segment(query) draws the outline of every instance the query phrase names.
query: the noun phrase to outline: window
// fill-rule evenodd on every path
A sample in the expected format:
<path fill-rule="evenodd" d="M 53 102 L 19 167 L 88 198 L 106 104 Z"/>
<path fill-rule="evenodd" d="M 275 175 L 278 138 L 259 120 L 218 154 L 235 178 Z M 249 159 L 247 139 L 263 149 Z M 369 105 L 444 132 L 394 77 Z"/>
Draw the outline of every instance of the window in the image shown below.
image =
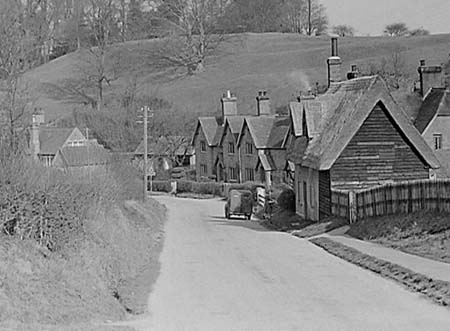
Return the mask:
<path fill-rule="evenodd" d="M 434 134 L 433 136 L 434 142 L 434 146 L 435 150 L 439 150 L 442 149 L 442 134 Z"/>
<path fill-rule="evenodd" d="M 200 175 L 202 176 L 206 176 L 207 174 L 207 165 L 205 164 L 200 164 Z"/>
<path fill-rule="evenodd" d="M 235 153 L 235 147 L 233 142 L 229 142 L 228 145 L 228 153 L 233 154 Z"/>
<path fill-rule="evenodd" d="M 253 145 L 250 143 L 246 143 L 246 148 L 245 146 L 246 154 L 253 154 Z"/>
<path fill-rule="evenodd" d="M 202 140 L 200 143 L 200 146 L 201 152 L 205 152 L 206 150 L 206 142 Z"/>
<path fill-rule="evenodd" d="M 237 173 L 236 168 L 230 167 L 229 170 L 229 176 L 230 180 L 237 180 Z"/>
<path fill-rule="evenodd" d="M 246 181 L 254 181 L 254 169 L 250 168 L 246 168 L 245 171 L 245 177 Z"/>

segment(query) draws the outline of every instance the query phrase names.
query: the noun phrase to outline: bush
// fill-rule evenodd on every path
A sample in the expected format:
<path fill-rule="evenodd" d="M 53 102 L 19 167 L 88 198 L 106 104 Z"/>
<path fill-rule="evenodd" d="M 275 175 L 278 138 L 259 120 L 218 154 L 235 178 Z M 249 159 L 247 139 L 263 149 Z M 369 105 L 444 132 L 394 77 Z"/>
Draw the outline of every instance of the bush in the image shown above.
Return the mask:
<path fill-rule="evenodd" d="M 278 196 L 277 201 L 279 207 L 284 210 L 295 212 L 296 207 L 295 204 L 295 192 L 291 189 L 290 188 L 282 191 L 282 193 Z"/>
<path fill-rule="evenodd" d="M 130 166 L 118 159 L 105 170 L 95 170 L 77 175 L 68 174 L 56 169 L 44 167 L 23 156 L 13 155 L 0 161 L 0 228 L 5 234 L 23 239 L 33 239 L 43 246 L 53 251 L 59 250 L 75 241 L 84 234 L 83 226 L 89 210 L 96 210 L 100 206 L 110 206 L 125 199 L 132 199 L 138 196 L 142 187 Z"/>
<path fill-rule="evenodd" d="M 249 190 L 253 193 L 253 197 L 256 201 L 256 188 L 265 186 L 263 184 L 254 182 L 248 182 L 241 184 L 235 183 L 220 183 L 211 181 L 205 182 L 201 182 L 181 180 L 177 180 L 177 193 L 192 193 L 227 197 L 229 190 L 236 189 Z M 161 192 L 171 192 L 171 181 L 153 181 L 153 190 Z"/>

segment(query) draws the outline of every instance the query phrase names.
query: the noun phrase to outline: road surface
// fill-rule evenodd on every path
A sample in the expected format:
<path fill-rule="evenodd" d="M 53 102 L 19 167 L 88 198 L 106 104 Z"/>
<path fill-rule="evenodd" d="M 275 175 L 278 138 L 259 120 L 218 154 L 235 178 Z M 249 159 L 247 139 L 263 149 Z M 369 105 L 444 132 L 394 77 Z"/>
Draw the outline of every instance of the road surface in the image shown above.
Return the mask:
<path fill-rule="evenodd" d="M 128 323 L 138 330 L 168 331 L 173 330 L 227 330 L 306 330 L 381 331 L 402 330 L 439 331 L 450 330 L 450 310 L 432 303 L 420 295 L 407 291 L 397 284 L 332 256 L 308 242 L 282 233 L 267 231 L 253 222 L 242 219 L 226 220 L 223 216 L 223 202 L 218 200 L 190 200 L 161 196 L 156 199 L 166 205 L 169 212 L 164 249 L 161 256 L 161 273 L 149 298 L 149 314 Z"/>

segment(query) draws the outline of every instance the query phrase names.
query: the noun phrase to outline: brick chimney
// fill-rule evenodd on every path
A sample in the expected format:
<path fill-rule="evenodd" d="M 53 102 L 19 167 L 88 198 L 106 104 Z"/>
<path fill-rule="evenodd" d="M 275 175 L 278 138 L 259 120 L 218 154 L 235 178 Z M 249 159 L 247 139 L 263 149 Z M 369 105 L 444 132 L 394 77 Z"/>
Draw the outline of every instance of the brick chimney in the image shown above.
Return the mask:
<path fill-rule="evenodd" d="M 271 115 L 270 100 L 270 99 L 267 94 L 267 91 L 263 90 L 265 91 L 260 91 L 258 92 L 258 96 L 256 97 L 257 103 L 257 116 Z"/>
<path fill-rule="evenodd" d="M 221 100 L 222 108 L 222 115 L 224 119 L 230 116 L 236 116 L 237 114 L 237 98 L 228 90 L 223 96 Z"/>
<path fill-rule="evenodd" d="M 40 127 L 44 122 L 44 114 L 42 113 L 33 113 L 32 116 L 32 123 L 30 131 L 30 152 L 34 159 L 38 160 L 38 155 L 40 152 L 40 141 L 39 139 Z"/>
<path fill-rule="evenodd" d="M 356 65 L 351 65 L 351 71 L 347 73 L 347 79 L 349 80 L 354 79 L 359 77 L 359 73 L 358 66 Z"/>
<path fill-rule="evenodd" d="M 341 59 L 338 55 L 338 38 L 336 37 L 332 37 L 331 40 L 331 57 L 327 58 L 328 76 L 328 87 L 333 83 L 339 82 L 342 80 L 341 67 L 342 63 Z"/>
<path fill-rule="evenodd" d="M 424 97 L 431 88 L 443 88 L 444 86 L 443 78 L 444 78 L 442 66 L 426 66 L 425 60 L 420 60 L 420 65 L 418 69 L 419 77 L 419 87 L 421 96 Z"/>

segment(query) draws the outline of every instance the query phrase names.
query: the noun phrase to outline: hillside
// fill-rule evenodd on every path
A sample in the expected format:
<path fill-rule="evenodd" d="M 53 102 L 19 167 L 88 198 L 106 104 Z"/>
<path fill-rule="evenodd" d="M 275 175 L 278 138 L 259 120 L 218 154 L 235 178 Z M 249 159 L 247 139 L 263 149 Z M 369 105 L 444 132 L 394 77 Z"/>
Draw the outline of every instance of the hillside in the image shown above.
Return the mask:
<path fill-rule="evenodd" d="M 326 59 L 329 55 L 329 37 L 307 37 L 291 34 L 269 33 L 271 34 L 244 34 L 228 36 L 215 57 L 209 58 L 204 72 L 191 77 L 171 77 L 156 67 L 150 52 L 155 48 L 155 40 L 132 42 L 115 45 L 112 51 L 118 58 L 116 69 L 119 78 L 106 88 L 106 94 L 113 96 L 122 95 L 131 77 L 137 76 L 138 93 L 157 96 L 171 101 L 178 111 L 192 114 L 192 123 L 198 114 L 214 114 L 219 110 L 220 96 L 228 89 L 238 96 L 238 106 L 241 113 L 253 113 L 256 93 L 261 89 L 268 90 L 274 107 L 283 106 L 297 95 L 299 90 L 306 90 L 316 82 L 326 84 Z M 412 79 L 416 78 L 416 69 L 420 58 L 424 58 L 429 63 L 442 63 L 449 52 L 448 43 L 450 35 L 433 35 L 422 37 L 391 38 L 387 37 L 368 37 L 340 38 L 339 53 L 343 61 L 343 74 L 349 69 L 351 64 L 366 66 L 371 62 L 376 62 L 392 53 L 391 49 L 397 44 L 405 49 L 405 62 Z M 75 52 L 52 61 L 27 73 L 26 79 L 31 97 L 35 100 L 35 104 L 45 110 L 49 118 L 57 118 L 65 115 L 74 108 L 68 97 L 54 92 L 51 87 L 61 85 L 65 80 L 77 77 L 83 64 L 84 52 Z M 189 122 L 186 128 L 187 134 L 194 124 Z"/>

